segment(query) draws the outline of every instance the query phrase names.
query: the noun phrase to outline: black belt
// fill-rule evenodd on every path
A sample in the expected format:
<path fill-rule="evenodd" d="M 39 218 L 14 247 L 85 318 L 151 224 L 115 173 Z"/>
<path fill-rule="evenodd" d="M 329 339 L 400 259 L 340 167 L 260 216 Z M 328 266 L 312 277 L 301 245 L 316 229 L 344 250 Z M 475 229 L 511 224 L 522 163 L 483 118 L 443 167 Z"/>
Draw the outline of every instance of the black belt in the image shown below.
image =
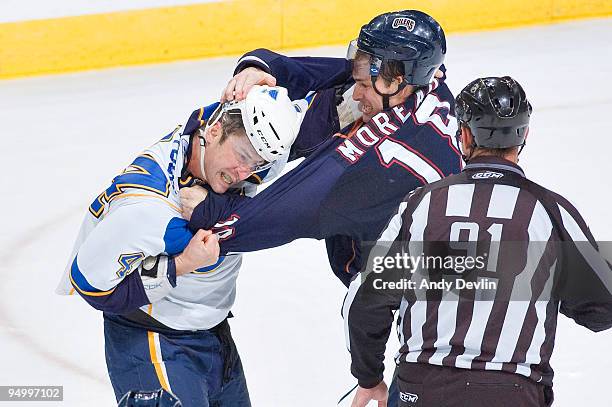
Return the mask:
<path fill-rule="evenodd" d="M 134 311 L 120 316 L 122 318 L 142 328 L 148 329 L 161 332 L 178 333 L 176 334 L 203 331 L 212 331 L 216 333 L 222 328 L 224 324 L 227 324 L 227 319 L 233 317 L 233 315 L 230 311 L 225 319 L 215 326 L 209 329 L 201 330 L 177 330 L 167 326 L 154 318 L 147 313 L 139 309 Z"/>

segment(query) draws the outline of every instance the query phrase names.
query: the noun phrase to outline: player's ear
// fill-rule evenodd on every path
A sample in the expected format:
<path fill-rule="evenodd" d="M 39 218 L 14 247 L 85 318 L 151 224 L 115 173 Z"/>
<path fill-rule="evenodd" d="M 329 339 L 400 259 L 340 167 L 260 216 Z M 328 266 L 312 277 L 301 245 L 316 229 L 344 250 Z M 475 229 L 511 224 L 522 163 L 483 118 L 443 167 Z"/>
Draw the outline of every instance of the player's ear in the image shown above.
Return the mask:
<path fill-rule="evenodd" d="M 215 140 L 218 141 L 222 134 L 222 130 L 220 121 L 219 121 L 212 126 L 208 128 L 208 130 L 205 135 L 205 139 L 207 144 L 212 144 Z"/>
<path fill-rule="evenodd" d="M 397 91 L 403 80 L 403 76 L 399 75 L 392 79 L 390 85 L 387 87 L 392 91 L 390 92 L 394 92 Z"/>

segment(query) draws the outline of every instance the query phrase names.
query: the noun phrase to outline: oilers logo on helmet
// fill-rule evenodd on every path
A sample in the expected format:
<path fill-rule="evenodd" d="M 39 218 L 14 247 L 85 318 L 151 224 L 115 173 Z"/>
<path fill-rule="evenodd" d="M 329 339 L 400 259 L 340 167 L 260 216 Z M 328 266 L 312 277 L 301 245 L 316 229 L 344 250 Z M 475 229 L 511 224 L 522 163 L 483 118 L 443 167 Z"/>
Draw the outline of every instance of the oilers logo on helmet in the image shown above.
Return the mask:
<path fill-rule="evenodd" d="M 392 23 L 392 28 L 396 29 L 402 27 L 406 28 L 407 31 L 412 32 L 414 29 L 415 25 L 415 21 L 409 18 L 395 18 Z"/>

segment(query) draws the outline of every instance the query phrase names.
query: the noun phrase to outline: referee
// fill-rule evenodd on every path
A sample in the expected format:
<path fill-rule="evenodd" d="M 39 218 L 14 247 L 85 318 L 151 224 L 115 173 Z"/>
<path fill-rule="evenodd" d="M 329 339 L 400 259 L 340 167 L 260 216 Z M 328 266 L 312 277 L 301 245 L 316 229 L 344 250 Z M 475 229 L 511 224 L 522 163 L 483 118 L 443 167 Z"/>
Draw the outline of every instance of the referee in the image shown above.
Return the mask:
<path fill-rule="evenodd" d="M 404 200 L 384 231 L 369 260 L 369 269 L 353 279 L 343 308 L 352 360 L 351 371 L 360 383 L 352 407 L 363 407 L 371 400 L 379 400 L 379 406 L 386 406 L 387 390 L 383 377 L 385 347 L 393 321 L 393 310 L 399 310 L 398 329 L 401 346 L 396 358 L 401 407 L 548 406 L 552 404 L 553 371 L 549 363 L 554 343 L 558 311 L 595 332 L 612 327 L 612 271 L 579 213 L 566 199 L 528 180 L 517 163 L 519 154 L 525 143 L 532 108 L 521 86 L 510 77 L 490 77 L 475 80 L 463 89 L 456 101 L 461 141 L 467 164 L 461 173 L 417 189 Z"/>

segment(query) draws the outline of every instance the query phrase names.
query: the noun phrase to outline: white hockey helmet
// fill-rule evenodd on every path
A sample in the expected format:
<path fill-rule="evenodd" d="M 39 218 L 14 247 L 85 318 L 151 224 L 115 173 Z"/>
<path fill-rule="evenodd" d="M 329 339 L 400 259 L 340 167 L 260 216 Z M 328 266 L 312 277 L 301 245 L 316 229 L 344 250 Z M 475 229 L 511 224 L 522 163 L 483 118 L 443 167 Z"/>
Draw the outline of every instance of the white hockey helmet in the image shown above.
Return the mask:
<path fill-rule="evenodd" d="M 227 102 L 224 107 L 224 111 L 240 110 L 247 137 L 258 154 L 267 162 L 272 163 L 290 151 L 291 147 L 297 136 L 306 108 L 298 103 L 294 103 L 289 99 L 287 89 L 279 86 L 274 87 L 255 85 L 249 92 L 244 100 Z"/>

